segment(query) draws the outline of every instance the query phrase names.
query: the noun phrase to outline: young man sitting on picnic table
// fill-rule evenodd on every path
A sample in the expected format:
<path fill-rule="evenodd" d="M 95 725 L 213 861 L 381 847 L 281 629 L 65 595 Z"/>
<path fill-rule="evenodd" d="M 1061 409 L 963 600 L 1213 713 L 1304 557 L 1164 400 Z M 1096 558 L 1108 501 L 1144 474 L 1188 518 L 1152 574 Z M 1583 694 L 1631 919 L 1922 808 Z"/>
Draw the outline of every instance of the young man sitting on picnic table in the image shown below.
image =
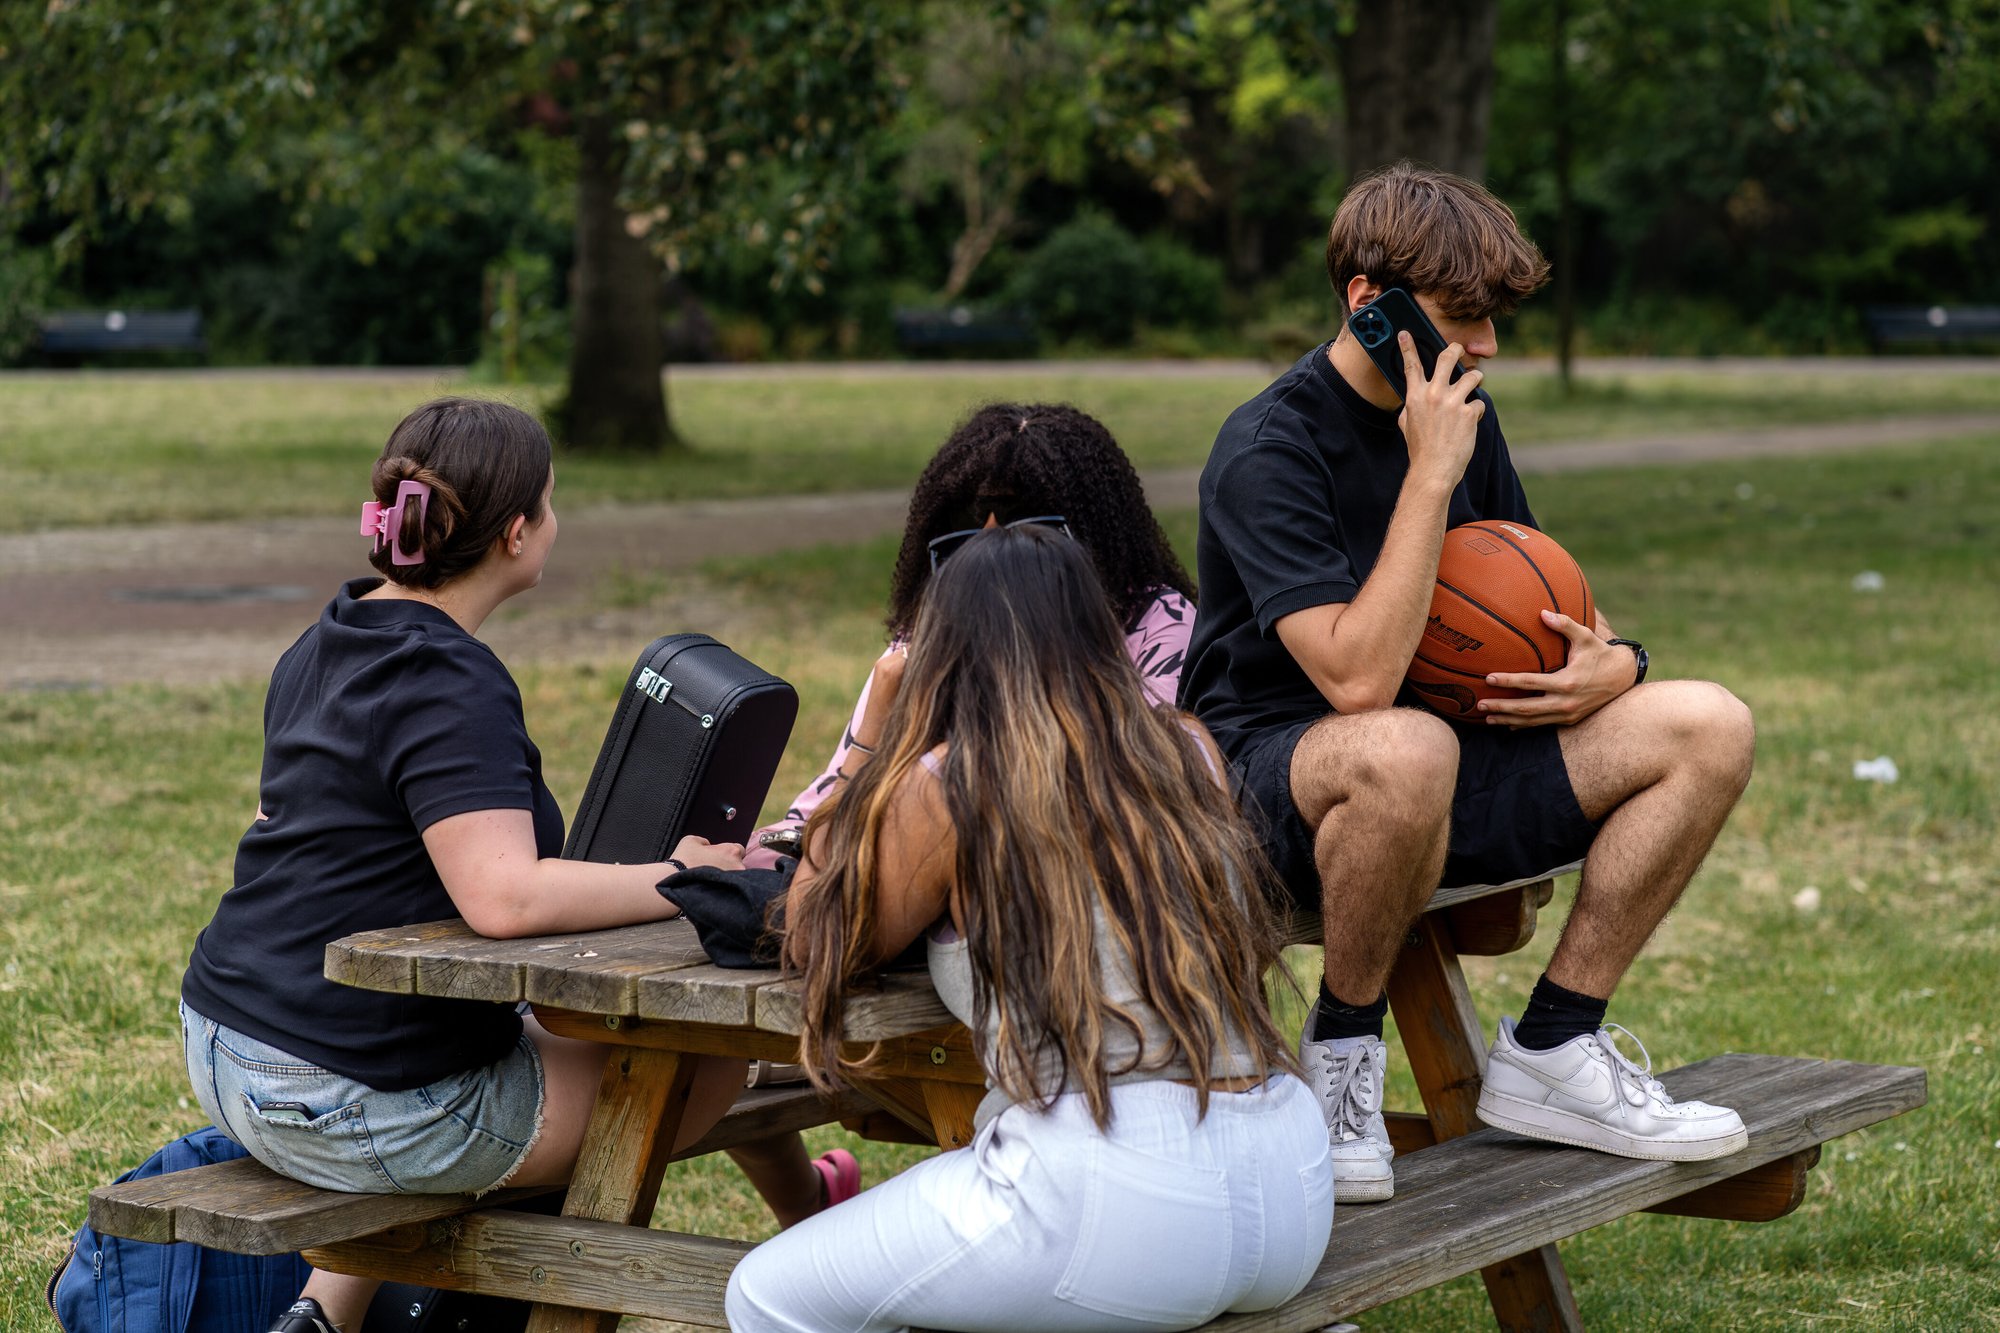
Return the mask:
<path fill-rule="evenodd" d="M 1501 1018 L 1477 1110 L 1485 1122 L 1527 1135 L 1639 1158 L 1697 1161 L 1738 1151 L 1748 1139 L 1731 1109 L 1672 1099 L 1604 1030 L 1608 998 L 1710 848 L 1751 774 L 1753 727 L 1748 708 L 1720 685 L 1696 681 L 1647 682 L 1644 649 L 1615 637 L 1601 614 L 1590 627 L 1546 612 L 1569 643 L 1567 664 L 1552 673 L 1489 678 L 1530 695 L 1484 702 L 1480 724 L 1455 727 L 1404 702 L 1403 679 L 1424 628 L 1445 531 L 1482 518 L 1536 526 L 1477 367 L 1497 352 L 1494 322 L 1545 281 L 1548 266 L 1505 205 L 1474 182 L 1404 162 L 1355 183 L 1331 221 L 1326 266 L 1345 315 L 1395 286 L 1410 292 L 1450 346 L 1427 378 L 1405 334 L 1406 403 L 1345 327 L 1227 418 L 1201 477 L 1197 558 L 1201 602 L 1179 697 L 1212 732 L 1240 776 L 1242 796 L 1291 895 L 1322 912 L 1326 970 L 1299 1052 L 1327 1116 L 1340 1201 L 1386 1200 L 1393 1193 L 1392 1151 L 1383 1119 L 1385 985 L 1407 931 L 1438 885 L 1519 882 L 1588 858 L 1573 911 L 1520 1020 Z"/>

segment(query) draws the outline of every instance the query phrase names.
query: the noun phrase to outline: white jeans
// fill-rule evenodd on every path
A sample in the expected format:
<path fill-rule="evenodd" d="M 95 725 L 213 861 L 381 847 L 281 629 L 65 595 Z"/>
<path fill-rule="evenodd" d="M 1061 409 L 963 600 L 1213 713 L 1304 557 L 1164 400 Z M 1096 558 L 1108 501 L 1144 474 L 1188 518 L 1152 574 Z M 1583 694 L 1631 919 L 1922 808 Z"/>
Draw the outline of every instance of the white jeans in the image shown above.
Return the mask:
<path fill-rule="evenodd" d="M 940 1154 L 759 1246 L 737 1266 L 726 1295 L 729 1325 L 740 1333 L 891 1333 L 911 1327 L 1001 1333 L 1029 1330 L 1159 1330 L 1191 1328 L 1228 1311 L 1257 1311 L 1281 1304 L 1300 1290 L 1323 1258 L 1333 1219 L 1332 1176 L 1323 1116 L 1307 1086 L 1287 1074 L 1247 1093 L 1214 1093 L 1199 1124 L 1193 1089 L 1166 1081 L 1115 1086 L 1111 1127 L 1098 1132 L 1080 1093 L 1063 1096 L 1045 1115 L 1017 1105 L 990 1122 L 967 1149 Z"/>

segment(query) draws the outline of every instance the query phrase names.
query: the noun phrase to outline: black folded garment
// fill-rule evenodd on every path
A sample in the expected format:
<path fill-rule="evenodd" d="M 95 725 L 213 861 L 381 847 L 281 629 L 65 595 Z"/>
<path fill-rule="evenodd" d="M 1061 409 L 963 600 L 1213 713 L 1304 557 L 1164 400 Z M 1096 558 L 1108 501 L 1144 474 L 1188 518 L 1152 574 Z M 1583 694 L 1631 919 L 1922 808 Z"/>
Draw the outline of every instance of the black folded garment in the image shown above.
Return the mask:
<path fill-rule="evenodd" d="M 783 934 L 783 900 L 798 862 L 790 858 L 780 858 L 777 868 L 729 870 L 699 865 L 673 874 L 656 886 L 659 894 L 676 905 L 695 928 L 701 944 L 716 965 L 732 968 L 772 968 L 778 964 Z"/>

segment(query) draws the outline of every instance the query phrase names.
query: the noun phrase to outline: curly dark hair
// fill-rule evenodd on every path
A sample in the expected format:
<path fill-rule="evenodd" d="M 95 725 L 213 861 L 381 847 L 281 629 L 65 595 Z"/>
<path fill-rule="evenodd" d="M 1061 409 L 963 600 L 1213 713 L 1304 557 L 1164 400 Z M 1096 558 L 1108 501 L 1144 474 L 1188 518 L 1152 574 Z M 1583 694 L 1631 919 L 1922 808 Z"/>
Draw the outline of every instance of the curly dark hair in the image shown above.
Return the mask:
<path fill-rule="evenodd" d="M 1090 554 L 1120 623 L 1130 629 L 1162 589 L 1174 589 L 1193 600 L 1196 588 L 1148 506 L 1137 471 L 1101 422 L 1070 405 L 993 403 L 977 409 L 960 424 L 928 464 L 916 484 L 895 569 L 886 622 L 892 636 L 906 637 L 914 623 L 918 602 L 931 573 L 927 543 L 946 532 L 982 526 L 991 513 L 1003 521 L 1046 514 L 1064 515 L 1074 536 Z"/>

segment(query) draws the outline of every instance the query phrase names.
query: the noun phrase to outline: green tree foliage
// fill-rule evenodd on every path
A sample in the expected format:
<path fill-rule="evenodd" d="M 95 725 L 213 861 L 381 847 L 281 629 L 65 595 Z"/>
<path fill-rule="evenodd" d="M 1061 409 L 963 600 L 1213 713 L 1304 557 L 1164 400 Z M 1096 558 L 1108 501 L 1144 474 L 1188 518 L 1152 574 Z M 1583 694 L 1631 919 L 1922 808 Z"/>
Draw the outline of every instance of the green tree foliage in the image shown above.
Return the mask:
<path fill-rule="evenodd" d="M 0 12 L 0 171 L 28 185 L 12 193 L 72 220 L 61 240 L 69 252 L 102 220 L 155 213 L 185 219 L 193 185 L 226 162 L 269 181 L 299 207 L 381 191 L 390 181 L 417 179 L 471 142 L 493 142 L 532 156 L 525 133 L 567 137 L 571 151 L 539 154 L 572 174 L 576 222 L 575 336 L 564 422 L 573 445 L 657 447 L 671 440 L 659 375 L 658 278 L 709 247 L 748 245 L 768 252 L 772 283 L 818 287 L 825 249 L 841 220 L 842 185 L 865 159 L 859 147 L 893 109 L 896 93 L 885 56 L 907 34 L 908 8 L 891 0 L 718 0 L 660 5 L 638 0 L 419 0 L 385 7 L 342 0 L 302 0 L 282 7 L 232 0 L 190 6 L 167 0 L 57 0 Z"/>
<path fill-rule="evenodd" d="M 1147 259 L 1137 240 L 1114 221 L 1098 212 L 1087 212 L 1056 230 L 1024 260 L 1009 290 L 1013 300 L 1033 311 L 1040 326 L 1059 338 L 1083 338 L 1100 344 L 1119 345 L 1131 340 L 1142 303 Z"/>
<path fill-rule="evenodd" d="M 657 375 L 660 277 L 677 269 L 716 311 L 721 345 L 792 355 L 888 351 L 893 306 L 935 291 L 975 300 L 1003 293 L 1053 233 L 1092 209 L 1143 242 L 1145 280 L 1109 322 L 1282 329 L 1288 345 L 1329 318 L 1317 253 L 1327 217 L 1355 169 L 1397 150 L 1452 160 L 1358 125 L 1351 46 L 1393 44 L 1366 21 L 1396 7 L 1345 0 L 853 0 L 641 5 L 638 0 L 413 0 L 409 5 L 231 0 L 26 0 L 0 7 L 0 210 L 21 223 L 14 255 L 58 252 L 60 292 L 134 304 L 200 304 L 225 355 L 376 360 L 470 358 L 479 342 L 482 273 L 511 252 L 546 255 L 557 270 L 542 303 L 574 306 L 572 440 L 645 444 L 670 435 Z M 1556 117 L 1572 136 L 1576 298 L 1585 342 L 1600 350 L 1767 350 L 1858 346 L 1863 303 L 2000 301 L 2000 5 L 1976 0 L 1567 0 L 1569 111 L 1557 111 L 1551 4 L 1499 0 L 1487 179 L 1549 251 L 1557 251 Z M 1370 106 L 1466 102 L 1418 63 L 1366 80 Z M 1459 35 L 1496 0 L 1435 1 L 1433 27 Z M 1546 343 L 1554 295 L 1531 303 L 1513 332 Z"/>
<path fill-rule="evenodd" d="M 1016 227 L 1023 192 L 1038 180 L 1077 185 L 1086 173 L 1093 127 L 1087 98 L 1077 94 L 1085 86 L 1094 34 L 1072 15 L 1060 14 L 1029 29 L 993 13 L 958 3 L 934 3 L 926 8 L 916 76 L 902 119 L 909 144 L 899 175 L 911 199 L 923 201 L 944 191 L 955 200 L 963 222 L 950 248 L 949 266 L 938 296 L 947 303 L 958 299 L 985 258 Z"/>
<path fill-rule="evenodd" d="M 1330 67 L 1294 59 L 1284 43 L 1285 27 L 1272 23 L 1268 0 L 1214 0 L 1187 13 L 1185 23 L 1161 26 L 1154 40 L 1127 53 L 1128 78 L 1142 77 L 1183 108 L 1173 156 L 1181 171 L 1164 179 L 1172 224 L 1214 249 L 1231 278 L 1242 284 L 1263 278 L 1290 260 L 1297 245 L 1322 229 L 1330 184 L 1340 178 L 1339 83 Z"/>
<path fill-rule="evenodd" d="M 1695 7 L 1664 0 L 1602 0 L 1571 5 L 1569 60 L 1582 289 L 1589 304 L 1625 314 L 1623 328 L 1598 320 L 1600 335 L 1628 348 L 1705 346 L 1711 350 L 1854 345 L 1860 303 L 1882 300 L 1964 301 L 2000 298 L 2000 260 L 1991 237 L 2000 213 L 1999 15 L 1973 0 L 1905 4 L 1898 0 L 1711 0 Z M 1545 6 L 1512 0 L 1504 10 L 1491 179 L 1536 235 L 1554 234 Z M 1717 313 L 1697 328 L 1666 322 L 1704 302 Z"/>

